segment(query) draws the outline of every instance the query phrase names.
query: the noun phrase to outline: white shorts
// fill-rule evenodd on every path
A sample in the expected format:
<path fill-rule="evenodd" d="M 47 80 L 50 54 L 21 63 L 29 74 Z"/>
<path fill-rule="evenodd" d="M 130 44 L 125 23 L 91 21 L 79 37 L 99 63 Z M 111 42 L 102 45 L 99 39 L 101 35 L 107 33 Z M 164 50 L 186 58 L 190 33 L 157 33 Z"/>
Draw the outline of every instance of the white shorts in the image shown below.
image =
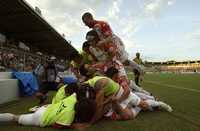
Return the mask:
<path fill-rule="evenodd" d="M 138 96 L 131 92 L 130 93 L 127 99 L 123 101 L 120 103 L 119 103 L 122 108 L 123 109 L 127 108 L 129 104 L 133 106 L 137 106 L 140 102 L 141 100 Z M 116 98 L 120 98 L 124 91 L 122 87 L 120 87 L 120 89 L 117 94 L 116 97 Z M 112 115 L 113 111 L 113 109 L 111 109 L 103 116 L 108 117 L 110 117 Z M 135 111 L 133 107 L 132 106 L 131 110 L 135 116 L 136 115 L 139 113 L 135 112 Z"/>
<path fill-rule="evenodd" d="M 129 97 L 125 100 L 120 103 L 121 107 L 124 109 L 129 105 L 134 106 L 138 106 L 141 100 L 138 96 L 131 92 L 130 91 Z"/>
<path fill-rule="evenodd" d="M 46 107 L 42 106 L 44 107 L 40 107 L 37 111 L 33 113 L 20 115 L 18 122 L 19 124 L 27 126 L 42 126 L 42 117 L 45 111 L 46 111 Z"/>
<path fill-rule="evenodd" d="M 127 59 L 128 61 L 128 54 L 125 49 L 124 43 L 122 41 L 117 35 L 113 34 L 112 40 L 113 42 L 117 47 L 118 52 L 119 54 L 119 58 L 118 58 L 122 63 L 126 61 Z"/>
<path fill-rule="evenodd" d="M 155 98 L 156 97 L 152 96 L 139 92 L 134 92 L 135 94 L 136 95 L 142 99 L 143 100 L 155 100 Z"/>
<path fill-rule="evenodd" d="M 126 99 L 120 103 L 120 105 L 124 110 L 129 104 L 133 106 L 138 106 L 141 100 L 139 97 L 132 92 L 130 92 L 130 93 L 127 99 Z M 122 87 L 120 87 L 120 89 L 117 94 L 116 97 L 116 98 L 120 98 L 124 91 Z"/>

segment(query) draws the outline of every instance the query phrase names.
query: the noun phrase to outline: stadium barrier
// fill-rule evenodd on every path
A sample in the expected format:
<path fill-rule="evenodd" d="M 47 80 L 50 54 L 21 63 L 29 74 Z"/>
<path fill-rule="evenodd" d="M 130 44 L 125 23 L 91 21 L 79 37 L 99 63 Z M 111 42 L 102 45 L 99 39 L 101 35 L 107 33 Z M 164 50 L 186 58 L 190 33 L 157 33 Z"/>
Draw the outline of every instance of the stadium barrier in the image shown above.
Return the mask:
<path fill-rule="evenodd" d="M 19 99 L 19 93 L 18 80 L 16 79 L 0 79 L 0 104 L 6 103 L 12 101 Z M 2 72 L 1 74 L 0 76 L 2 76 Z M 6 75 L 3 77 L 7 77 Z"/>

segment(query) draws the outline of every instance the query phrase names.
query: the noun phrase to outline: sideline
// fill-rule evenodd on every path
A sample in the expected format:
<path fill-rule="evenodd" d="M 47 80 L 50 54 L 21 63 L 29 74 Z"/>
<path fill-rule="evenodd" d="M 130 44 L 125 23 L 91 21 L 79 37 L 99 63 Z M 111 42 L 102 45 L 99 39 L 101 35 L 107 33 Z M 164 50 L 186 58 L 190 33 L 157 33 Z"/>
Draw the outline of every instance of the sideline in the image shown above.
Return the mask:
<path fill-rule="evenodd" d="M 165 84 L 153 81 L 147 81 L 145 80 L 144 82 L 158 85 L 162 86 L 166 86 L 167 87 L 179 89 L 183 90 L 187 90 L 188 91 L 200 93 L 200 90 L 187 88 L 173 85 Z"/>

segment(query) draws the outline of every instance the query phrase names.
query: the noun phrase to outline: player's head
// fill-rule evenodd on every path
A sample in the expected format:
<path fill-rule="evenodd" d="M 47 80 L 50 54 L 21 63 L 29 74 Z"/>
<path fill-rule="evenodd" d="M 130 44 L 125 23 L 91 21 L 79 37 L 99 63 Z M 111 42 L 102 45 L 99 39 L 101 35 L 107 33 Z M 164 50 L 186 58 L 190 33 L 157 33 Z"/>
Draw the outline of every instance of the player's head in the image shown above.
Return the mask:
<path fill-rule="evenodd" d="M 82 46 L 82 50 L 86 52 L 86 53 L 90 53 L 89 49 L 90 45 L 91 44 L 87 41 L 85 41 Z"/>
<path fill-rule="evenodd" d="M 94 71 L 90 69 L 89 69 L 87 64 L 82 64 L 79 69 L 80 74 L 83 76 L 88 77 L 86 78 L 91 78 L 93 75 L 95 71 Z"/>
<path fill-rule="evenodd" d="M 123 63 L 124 66 L 129 66 L 130 65 L 130 61 L 129 60 L 125 60 Z"/>
<path fill-rule="evenodd" d="M 94 115 L 96 110 L 96 104 L 95 100 L 87 99 L 89 98 L 83 98 L 85 99 L 78 100 L 77 104 L 76 102 L 75 110 L 76 114 L 75 113 L 76 122 L 82 123 L 89 122 L 90 122 Z"/>
<path fill-rule="evenodd" d="M 84 24 L 90 28 L 93 28 L 94 24 L 94 19 L 91 13 L 89 12 L 87 12 L 82 15 L 82 20 Z"/>
<path fill-rule="evenodd" d="M 115 79 L 118 75 L 119 71 L 114 67 L 109 67 L 111 68 L 107 68 L 109 69 L 105 72 L 106 76 L 112 79 Z"/>
<path fill-rule="evenodd" d="M 80 99 L 88 98 L 89 99 L 93 99 L 94 100 L 96 98 L 96 94 L 94 88 L 92 88 L 89 84 L 85 83 L 81 83 L 77 94 L 77 98 Z"/>
<path fill-rule="evenodd" d="M 70 95 L 74 93 L 77 93 L 78 91 L 79 86 L 78 83 L 70 83 L 70 85 L 69 83 L 65 89 L 65 93 L 67 94 L 71 94 Z"/>
<path fill-rule="evenodd" d="M 90 30 L 92 31 L 87 32 L 86 36 L 86 40 L 90 42 L 91 44 L 91 42 L 96 43 L 100 40 L 100 39 L 96 31 L 94 30 Z"/>
<path fill-rule="evenodd" d="M 138 58 L 140 58 L 140 53 L 138 51 L 136 54 L 137 59 Z"/>
<path fill-rule="evenodd" d="M 77 51 L 72 53 L 71 52 L 70 59 L 71 60 L 72 60 L 76 62 L 77 63 L 81 63 L 82 61 L 82 57 Z"/>

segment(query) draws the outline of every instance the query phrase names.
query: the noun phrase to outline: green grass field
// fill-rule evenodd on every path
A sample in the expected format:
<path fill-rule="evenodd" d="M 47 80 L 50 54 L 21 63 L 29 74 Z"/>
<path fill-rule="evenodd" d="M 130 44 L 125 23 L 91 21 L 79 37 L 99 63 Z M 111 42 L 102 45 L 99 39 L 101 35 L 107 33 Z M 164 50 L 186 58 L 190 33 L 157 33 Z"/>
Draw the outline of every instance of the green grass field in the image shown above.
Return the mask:
<path fill-rule="evenodd" d="M 141 112 L 135 120 L 127 121 L 113 121 L 103 120 L 96 124 L 84 130 L 91 131 L 112 131 L 110 130 L 119 131 L 178 131 L 200 131 L 200 74 L 146 74 L 145 78 L 142 84 L 143 87 L 161 100 L 162 100 L 169 104 L 173 107 L 174 111 L 170 113 L 162 111 L 150 112 Z M 8 103 L 0 106 L 0 112 L 10 112 L 19 114 L 20 113 L 25 113 L 32 106 L 36 105 L 37 101 L 33 98 L 22 98 L 20 101 Z M 55 131 L 60 129 L 47 128 L 31 127 L 26 127 L 20 126 L 16 124 L 0 124 L 0 131 L 12 131 L 10 130 L 17 131 Z M 71 128 L 66 130 L 72 130 Z"/>

